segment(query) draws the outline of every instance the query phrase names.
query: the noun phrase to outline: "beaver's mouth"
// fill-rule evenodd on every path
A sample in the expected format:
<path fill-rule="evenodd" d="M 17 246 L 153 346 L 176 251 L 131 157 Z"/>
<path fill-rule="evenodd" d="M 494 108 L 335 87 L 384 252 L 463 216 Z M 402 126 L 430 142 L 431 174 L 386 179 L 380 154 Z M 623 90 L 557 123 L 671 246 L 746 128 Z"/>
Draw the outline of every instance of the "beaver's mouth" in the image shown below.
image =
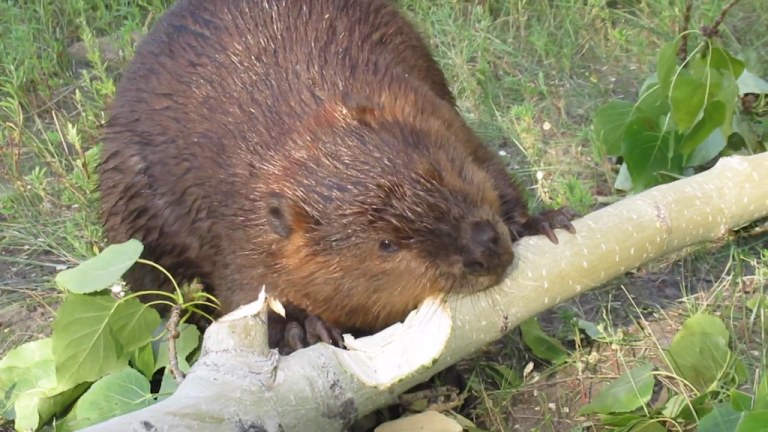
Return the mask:
<path fill-rule="evenodd" d="M 487 281 L 484 281 L 480 291 L 483 291 L 494 287 L 499 285 L 500 283 L 504 281 L 506 275 L 506 271 L 505 271 L 487 277 Z"/>
<path fill-rule="evenodd" d="M 471 294 L 485 291 L 498 285 L 505 280 L 506 271 L 503 271 L 488 275 L 480 276 L 463 276 L 452 288 L 450 293 L 467 294 Z"/>

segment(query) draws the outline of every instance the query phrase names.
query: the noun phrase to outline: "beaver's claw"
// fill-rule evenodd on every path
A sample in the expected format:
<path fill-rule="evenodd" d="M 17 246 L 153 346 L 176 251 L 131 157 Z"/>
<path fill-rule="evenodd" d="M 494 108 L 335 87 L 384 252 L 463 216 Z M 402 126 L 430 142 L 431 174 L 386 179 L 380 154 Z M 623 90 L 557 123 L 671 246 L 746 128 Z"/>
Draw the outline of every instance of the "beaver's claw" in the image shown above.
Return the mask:
<path fill-rule="evenodd" d="M 309 315 L 304 322 L 303 325 L 296 321 L 292 321 L 287 324 L 284 335 L 284 339 L 280 350 L 282 355 L 287 355 L 302 348 L 308 347 L 322 341 L 330 345 L 333 345 L 343 349 L 345 348 L 341 331 L 333 327 L 327 325 L 322 319 L 315 315 Z"/>
<path fill-rule="evenodd" d="M 520 237 L 543 234 L 553 243 L 558 244 L 559 242 L 553 230 L 560 228 L 565 229 L 572 234 L 576 234 L 576 230 L 570 221 L 583 216 L 566 205 L 558 209 L 547 209 L 536 215 L 532 215 L 522 227 Z"/>

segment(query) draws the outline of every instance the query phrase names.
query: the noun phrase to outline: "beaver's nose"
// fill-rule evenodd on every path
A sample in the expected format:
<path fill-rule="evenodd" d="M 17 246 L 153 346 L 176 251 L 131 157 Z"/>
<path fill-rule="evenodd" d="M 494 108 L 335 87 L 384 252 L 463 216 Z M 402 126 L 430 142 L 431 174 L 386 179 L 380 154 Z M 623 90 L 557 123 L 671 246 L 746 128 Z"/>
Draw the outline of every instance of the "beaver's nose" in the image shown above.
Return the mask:
<path fill-rule="evenodd" d="M 463 265 L 468 274 L 479 276 L 495 274 L 505 271 L 507 267 L 511 264 L 511 250 L 502 245 L 500 234 L 492 222 L 485 220 L 472 222 L 468 234 L 464 256 Z"/>

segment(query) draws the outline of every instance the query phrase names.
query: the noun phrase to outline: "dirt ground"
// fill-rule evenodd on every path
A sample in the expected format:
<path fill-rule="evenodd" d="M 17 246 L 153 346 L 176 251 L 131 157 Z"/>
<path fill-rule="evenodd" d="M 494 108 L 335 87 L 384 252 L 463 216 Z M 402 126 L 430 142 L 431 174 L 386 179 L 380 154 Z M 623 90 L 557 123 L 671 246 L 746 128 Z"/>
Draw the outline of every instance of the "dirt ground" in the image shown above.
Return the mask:
<path fill-rule="evenodd" d="M 7 250 L 0 250 L 0 357 L 12 348 L 28 341 L 35 340 L 50 334 L 50 324 L 53 319 L 55 305 L 53 295 L 57 292 L 53 289 L 43 290 L 30 289 L 30 286 L 37 286 L 54 276 L 56 271 L 55 263 L 49 258 L 47 265 L 36 265 L 10 260 L 14 256 Z"/>
<path fill-rule="evenodd" d="M 577 356 L 559 369 L 548 368 L 533 358 L 512 333 L 482 354 L 462 362 L 462 371 L 468 371 L 478 362 L 489 361 L 506 366 L 514 370 L 523 370 L 529 362 L 534 362 L 534 370 L 542 374 L 530 380 L 505 398 L 485 398 L 484 403 L 495 402 L 497 406 L 484 409 L 483 413 L 496 412 L 491 424 L 485 423 L 477 424 L 489 430 L 552 432 L 591 431 L 596 430 L 576 414 L 580 407 L 588 403 L 604 386 L 640 361 L 651 361 L 658 366 L 665 366 L 658 350 L 667 348 L 688 314 L 684 300 L 690 301 L 693 296 L 697 304 L 707 304 L 717 279 L 725 267 L 725 255 L 717 267 L 698 267 L 694 259 L 686 257 L 677 261 L 637 270 L 542 313 L 537 318 L 542 327 L 549 335 L 556 335 L 566 327 L 562 316 L 574 316 L 595 323 L 609 319 L 618 338 L 624 336 L 625 340 L 620 344 L 597 343 L 577 349 L 572 339 L 563 343 L 569 349 L 578 352 Z M 660 398 L 664 387 L 658 384 L 653 398 Z"/>

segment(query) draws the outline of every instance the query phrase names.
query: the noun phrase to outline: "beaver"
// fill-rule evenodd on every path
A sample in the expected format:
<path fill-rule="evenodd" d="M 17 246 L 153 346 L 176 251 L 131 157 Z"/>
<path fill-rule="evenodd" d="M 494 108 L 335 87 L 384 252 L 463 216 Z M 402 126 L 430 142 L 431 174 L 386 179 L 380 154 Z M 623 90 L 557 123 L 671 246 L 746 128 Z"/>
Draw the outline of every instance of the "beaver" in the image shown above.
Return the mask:
<path fill-rule="evenodd" d="M 319 341 L 342 346 L 341 333 L 371 334 L 402 320 L 427 297 L 435 294 L 480 292 L 499 283 L 514 258 L 512 245 L 519 237 L 543 234 L 557 244 L 554 228 L 576 233 L 570 221 L 581 216 L 568 207 L 529 213 L 522 186 L 462 118 L 444 75 L 419 32 L 389 0 L 180 0 L 161 16 L 137 49 L 118 85 L 105 126 L 98 169 L 102 219 L 108 244 L 137 239 L 145 246 L 141 257 L 163 266 L 179 283 L 198 277 L 205 289 L 221 302 L 220 315 L 255 300 L 263 287 L 286 306 L 286 319 L 270 314 L 270 345 L 289 353 Z M 167 276 L 151 266 L 135 265 L 124 276 L 132 291 L 171 290 Z"/>

